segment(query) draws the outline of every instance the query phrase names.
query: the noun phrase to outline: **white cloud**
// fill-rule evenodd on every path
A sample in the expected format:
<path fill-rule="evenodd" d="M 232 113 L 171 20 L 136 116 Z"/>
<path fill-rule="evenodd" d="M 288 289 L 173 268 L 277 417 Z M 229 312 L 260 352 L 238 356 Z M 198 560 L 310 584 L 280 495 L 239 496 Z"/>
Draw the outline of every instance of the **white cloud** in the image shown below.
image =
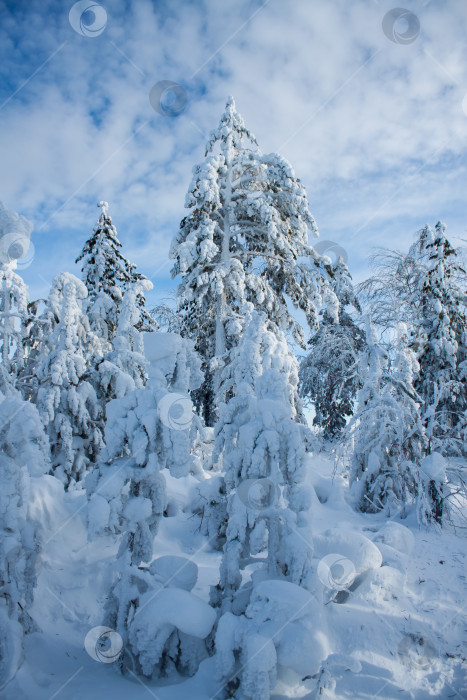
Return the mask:
<path fill-rule="evenodd" d="M 364 274 L 370 245 L 407 245 L 415 231 L 427 221 L 445 219 L 454 238 L 465 230 L 466 151 L 467 117 L 460 106 L 467 89 L 466 46 L 467 16 L 462 3 L 452 0 L 439 4 L 410 1 L 407 7 L 420 19 L 420 36 L 406 47 L 389 41 L 380 27 L 384 14 L 394 6 L 390 2 L 299 0 L 287 4 L 274 0 L 264 3 L 243 0 L 155 3 L 146 0 L 105 2 L 109 20 L 105 32 L 98 38 L 79 37 L 68 24 L 68 3 L 35 0 L 27 5 L 16 4 L 2 23 L 1 50 L 6 100 L 63 42 L 67 43 L 3 109 L 0 143 L 4 166 L 0 194 L 5 203 L 35 221 L 36 262 L 23 272 L 34 294 L 45 286 L 38 276 L 50 277 L 62 269 L 73 269 L 72 259 L 97 219 L 96 202 L 103 197 L 111 203 L 111 212 L 127 252 L 150 277 L 161 267 L 181 217 L 192 166 L 204 156 L 204 142 L 220 116 L 227 94 L 234 94 L 238 106 L 264 152 L 279 150 L 292 164 L 304 183 L 323 238 L 335 240 L 348 249 L 351 269 L 358 278 Z M 167 79 L 181 82 L 188 89 L 187 111 L 173 119 L 154 113 L 147 96 L 154 82 Z M 160 273 L 160 287 L 167 285 L 168 265 Z"/>

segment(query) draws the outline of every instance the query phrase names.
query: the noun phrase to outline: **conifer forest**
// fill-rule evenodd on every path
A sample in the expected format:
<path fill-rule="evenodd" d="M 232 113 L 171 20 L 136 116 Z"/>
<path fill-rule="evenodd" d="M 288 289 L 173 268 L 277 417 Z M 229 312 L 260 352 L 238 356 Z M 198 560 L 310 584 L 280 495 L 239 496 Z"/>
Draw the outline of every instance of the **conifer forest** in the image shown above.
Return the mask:
<path fill-rule="evenodd" d="M 462 3 L 410 1 L 408 8 L 394 8 L 385 0 L 201 1 L 6 2 L 0 4 L 3 61 L 0 102 L 2 169 L 0 227 L 0 697 L 10 700 L 224 700 L 467 698 L 467 275 L 466 236 L 467 15 Z"/>

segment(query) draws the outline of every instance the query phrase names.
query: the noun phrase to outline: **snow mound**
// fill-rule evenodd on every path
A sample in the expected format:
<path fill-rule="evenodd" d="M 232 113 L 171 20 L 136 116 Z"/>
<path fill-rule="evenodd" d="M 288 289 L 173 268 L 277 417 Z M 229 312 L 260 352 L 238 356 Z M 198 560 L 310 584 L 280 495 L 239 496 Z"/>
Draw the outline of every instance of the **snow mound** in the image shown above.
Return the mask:
<path fill-rule="evenodd" d="M 329 654 L 329 644 L 325 633 L 326 627 L 323 615 L 323 607 L 309 592 L 296 584 L 279 580 L 267 580 L 255 585 L 246 614 L 251 621 L 255 629 L 259 629 L 262 636 L 266 637 L 270 636 L 276 647 L 277 659 L 280 664 L 303 675 L 316 673 L 319 669 L 322 661 Z"/>
<path fill-rule="evenodd" d="M 439 482 L 444 482 L 446 475 L 446 468 L 447 464 L 445 459 L 440 453 L 433 452 L 426 457 L 421 464 L 420 469 L 420 474 L 423 480 L 431 480 Z"/>
<path fill-rule="evenodd" d="M 323 614 L 323 606 L 307 591 L 298 585 L 282 580 L 266 580 L 255 585 L 245 615 L 236 616 L 227 611 L 220 619 L 216 636 L 217 661 L 219 670 L 223 678 L 233 674 L 235 663 L 234 650 L 243 650 L 242 661 L 245 670 L 242 681 L 247 697 L 269 697 L 267 689 L 275 685 L 275 659 L 282 666 L 303 676 L 317 674 L 324 659 L 329 655 L 330 645 L 327 636 L 327 627 Z"/>
<path fill-rule="evenodd" d="M 150 380 L 158 385 L 162 382 L 162 386 L 166 385 L 172 391 L 186 392 L 199 387 L 203 380 L 204 376 L 201 370 L 201 361 L 194 349 L 194 342 L 175 333 L 164 333 L 150 332 L 143 334 L 143 341 L 145 357 L 149 363 L 148 374 Z"/>
<path fill-rule="evenodd" d="M 333 528 L 316 535 L 314 538 L 315 549 L 314 556 L 320 559 L 332 554 L 338 554 L 347 559 L 353 565 L 356 576 L 368 570 L 380 568 L 382 561 L 382 554 L 376 545 L 363 534 L 354 531 L 349 527 L 345 529 Z"/>
<path fill-rule="evenodd" d="M 89 536 L 93 538 L 103 534 L 108 525 L 110 517 L 110 506 L 107 500 L 99 494 L 95 494 L 89 502 L 87 507 L 87 511 L 89 532 Z"/>
<path fill-rule="evenodd" d="M 395 601 L 399 599 L 404 588 L 404 575 L 396 569 L 390 566 L 383 566 L 383 567 L 369 571 L 362 582 L 352 594 L 352 599 L 375 603 L 382 605 Z"/>
<path fill-rule="evenodd" d="M 151 563 L 149 570 L 156 580 L 166 587 L 182 589 L 186 591 L 191 591 L 194 587 L 197 581 L 198 575 L 198 567 L 193 561 L 181 556 L 166 555 L 158 558 Z"/>
<path fill-rule="evenodd" d="M 9 618 L 6 606 L 2 605 L 0 608 L 0 690 L 2 690 L 7 683 L 14 675 L 21 662 L 22 650 L 22 640 L 23 632 L 21 626 L 18 621 Z"/>
<path fill-rule="evenodd" d="M 157 591 L 148 591 L 140 600 L 140 608 L 129 625 L 128 636 L 132 649 L 137 652 L 143 673 L 148 676 L 152 675 L 156 666 L 163 662 L 165 656 L 167 662 L 169 656 L 180 657 L 179 662 L 190 675 L 194 674 L 199 663 L 198 655 L 202 641 L 210 632 L 216 620 L 216 613 L 208 604 L 187 591 L 174 588 L 162 588 Z"/>
<path fill-rule="evenodd" d="M 140 612 L 144 610 L 144 614 L 137 614 L 131 624 L 131 634 L 146 638 L 145 644 L 150 644 L 150 640 L 157 637 L 159 630 L 163 627 L 175 628 L 188 635 L 203 639 L 210 633 L 216 619 L 216 613 L 212 607 L 202 600 L 188 591 L 174 588 L 163 588 L 157 592 L 151 591 L 141 598 Z"/>
<path fill-rule="evenodd" d="M 123 516 L 127 521 L 128 527 L 131 531 L 136 528 L 138 523 L 148 519 L 151 515 L 152 511 L 152 503 L 150 499 L 142 497 L 134 497 L 126 503 L 123 510 Z"/>
<path fill-rule="evenodd" d="M 144 350 L 146 359 L 151 363 L 158 363 L 167 358 L 169 365 L 172 365 L 174 356 L 180 351 L 183 346 L 183 339 L 178 334 L 172 333 L 162 333 L 152 332 L 143 334 Z"/>
<path fill-rule="evenodd" d="M 293 583 L 280 580 L 265 580 L 255 585 L 246 613 L 247 617 L 257 620 L 265 612 L 269 617 L 270 611 L 274 610 L 274 621 L 286 621 L 292 622 L 308 615 L 321 615 L 321 606 L 311 594 L 303 588 Z"/>
<path fill-rule="evenodd" d="M 373 539 L 374 542 L 380 543 L 389 546 L 403 554 L 408 555 L 412 552 L 414 545 L 414 537 L 411 531 L 406 527 L 394 522 L 387 522 L 378 532 Z"/>
<path fill-rule="evenodd" d="M 279 664 L 295 671 L 302 676 L 309 675 L 313 675 L 319 671 L 323 661 L 329 653 L 329 643 L 327 637 L 322 630 L 317 627 L 312 628 L 310 624 L 305 625 L 302 621 L 298 623 L 292 623 L 285 628 L 277 648 L 277 657 Z"/>

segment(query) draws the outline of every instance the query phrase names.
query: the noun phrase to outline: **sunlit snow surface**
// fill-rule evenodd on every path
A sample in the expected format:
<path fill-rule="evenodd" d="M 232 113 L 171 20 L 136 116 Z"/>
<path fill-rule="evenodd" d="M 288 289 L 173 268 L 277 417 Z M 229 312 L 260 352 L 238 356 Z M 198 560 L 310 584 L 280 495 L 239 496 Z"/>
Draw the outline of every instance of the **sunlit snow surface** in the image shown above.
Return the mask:
<path fill-rule="evenodd" d="M 405 520 L 356 513 L 346 499 L 347 487 L 339 477 L 332 479 L 332 463 L 322 456 L 310 457 L 308 475 L 316 490 L 309 513 L 309 525 L 299 529 L 302 537 L 315 539 L 313 596 L 320 606 L 310 605 L 310 612 L 320 609 L 315 631 L 316 647 L 307 651 L 306 645 L 296 644 L 285 628 L 283 658 L 293 657 L 300 673 L 280 668 L 279 679 L 272 698 L 315 698 L 318 680 L 328 688 L 319 698 L 415 698 L 467 698 L 466 661 L 466 559 L 467 539 L 461 533 L 420 531 L 412 514 Z M 41 521 L 46 534 L 32 614 L 43 631 L 25 637 L 26 659 L 14 680 L 2 692 L 4 700 L 107 700 L 147 700 L 151 697 L 161 700 L 209 700 L 223 697 L 216 675 L 215 658 L 205 660 L 194 678 L 170 679 L 170 685 L 118 675 L 113 664 L 94 661 L 84 649 L 84 640 L 91 627 L 103 624 L 103 605 L 116 555 L 116 541 L 106 536 L 87 544 L 83 521 L 86 499 L 82 491 L 64 495 L 60 484 L 51 476 L 35 480 L 33 516 Z M 218 581 L 219 553 L 211 551 L 207 539 L 196 531 L 199 524 L 188 509 L 189 493 L 196 484 L 194 476 L 175 479 L 166 473 L 170 506 L 155 542 L 154 556 L 175 555 L 191 558 L 199 566 L 198 580 L 191 593 L 207 601 L 209 586 Z M 314 665 L 318 646 L 327 659 L 317 677 L 304 679 L 308 653 Z M 271 614 L 284 615 L 280 596 L 270 596 Z M 332 577 L 346 577 L 347 591 L 336 592 L 332 587 Z M 319 562 L 330 555 L 339 555 L 327 568 Z"/>

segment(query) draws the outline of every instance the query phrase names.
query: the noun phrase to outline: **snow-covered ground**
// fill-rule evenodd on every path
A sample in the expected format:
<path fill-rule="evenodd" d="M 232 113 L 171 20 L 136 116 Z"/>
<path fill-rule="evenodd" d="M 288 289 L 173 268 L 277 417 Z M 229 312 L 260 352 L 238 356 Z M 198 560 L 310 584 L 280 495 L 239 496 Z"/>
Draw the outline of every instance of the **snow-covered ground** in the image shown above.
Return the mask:
<path fill-rule="evenodd" d="M 322 698 L 467 698 L 466 558 L 467 540 L 461 531 L 420 530 L 412 513 L 405 520 L 358 513 L 347 501 L 347 484 L 339 475 L 333 479 L 333 465 L 323 454 L 309 458 L 308 481 L 313 487 L 312 504 L 299 535 L 314 543 L 315 597 L 322 605 L 322 614 L 316 622 L 316 650 L 309 649 L 310 659 L 320 646 L 328 660 L 315 677 L 303 679 L 290 670 L 281 672 L 272 698 L 315 698 L 322 685 Z M 63 493 L 62 486 L 52 476 L 36 480 L 33 515 L 40 519 L 46 533 L 32 613 L 41 630 L 25 637 L 25 660 L 15 677 L 3 691 L 4 700 L 83 700 L 145 700 L 151 697 L 161 700 L 211 700 L 224 697 L 216 673 L 216 658 L 206 658 L 193 678 L 170 679 L 170 684 L 120 676 L 113 664 L 96 662 L 84 649 L 84 639 L 91 628 L 102 624 L 105 592 L 109 589 L 117 542 L 110 536 L 87 542 L 85 522 L 86 497 L 84 492 Z M 197 482 L 192 476 L 175 479 L 166 473 L 170 507 L 155 540 L 154 557 L 167 554 L 191 558 L 200 570 L 193 593 L 208 601 L 209 586 L 218 582 L 220 553 L 212 550 L 207 539 L 198 532 L 199 520 L 188 511 L 189 493 Z M 289 653 L 307 656 L 299 644 L 289 639 Z M 348 589 L 337 593 L 337 580 L 346 580 Z"/>

